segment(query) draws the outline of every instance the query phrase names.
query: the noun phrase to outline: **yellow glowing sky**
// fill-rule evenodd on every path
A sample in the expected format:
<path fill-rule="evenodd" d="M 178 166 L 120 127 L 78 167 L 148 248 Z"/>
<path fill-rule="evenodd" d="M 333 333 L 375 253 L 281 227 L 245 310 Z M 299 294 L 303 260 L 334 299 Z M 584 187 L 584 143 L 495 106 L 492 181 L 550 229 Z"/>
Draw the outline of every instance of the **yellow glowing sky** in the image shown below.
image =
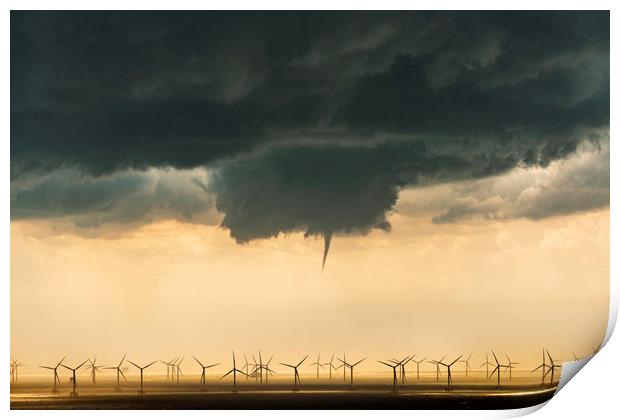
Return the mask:
<path fill-rule="evenodd" d="M 37 372 L 36 365 L 52 362 L 66 353 L 71 364 L 96 352 L 103 363 L 110 363 L 125 352 L 139 361 L 195 354 L 206 359 L 229 363 L 230 350 L 248 354 L 260 348 L 280 361 L 294 360 L 308 353 L 328 355 L 345 351 L 353 358 L 368 356 L 371 361 L 395 354 L 414 353 L 436 357 L 474 352 L 472 359 L 477 368 L 487 348 L 510 352 L 515 360 L 534 365 L 543 345 L 559 358 L 569 359 L 570 353 L 587 354 L 601 341 L 607 325 L 609 292 L 609 209 L 539 220 L 482 221 L 444 225 L 433 224 L 428 216 L 410 217 L 397 212 L 391 215 L 392 233 L 375 232 L 363 237 L 335 237 L 324 273 L 320 269 L 322 241 L 297 234 L 238 245 L 218 226 L 161 221 L 118 233 L 87 238 L 73 233 L 54 232 L 47 221 L 12 221 L 11 226 L 11 354 L 26 362 L 23 373 Z M 421 191 L 404 191 L 398 205 L 404 205 Z"/>

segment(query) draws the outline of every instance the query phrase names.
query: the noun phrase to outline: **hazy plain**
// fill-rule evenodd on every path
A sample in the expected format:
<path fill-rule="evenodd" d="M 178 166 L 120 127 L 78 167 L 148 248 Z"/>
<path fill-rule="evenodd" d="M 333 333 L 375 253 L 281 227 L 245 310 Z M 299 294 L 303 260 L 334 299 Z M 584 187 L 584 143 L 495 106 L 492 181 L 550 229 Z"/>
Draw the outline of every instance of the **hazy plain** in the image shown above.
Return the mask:
<path fill-rule="evenodd" d="M 121 381 L 121 391 L 115 391 L 116 379 L 111 375 L 100 375 L 95 386 L 86 372 L 79 374 L 77 381 L 78 399 L 70 398 L 72 387 L 68 377 L 61 374 L 61 382 L 57 393 L 51 394 L 52 376 L 33 375 L 20 377 L 18 382 L 11 385 L 11 409 L 374 409 L 493 409 L 526 407 L 546 401 L 553 395 L 559 374 L 555 378 L 553 387 L 540 384 L 540 375 L 514 370 L 510 380 L 507 372 L 502 372 L 502 385 L 498 390 L 496 377 L 487 380 L 485 371 L 470 372 L 468 376 L 459 371 L 453 372 L 453 386 L 447 388 L 447 373 L 443 371 L 437 382 L 436 372 L 426 371 L 420 373 L 420 379 L 416 378 L 415 371 L 408 373 L 407 384 L 398 386 L 396 394 L 392 385 L 392 376 L 383 372 L 364 372 L 354 373 L 354 384 L 351 388 L 349 374 L 345 383 L 341 372 L 336 372 L 330 380 L 325 374 L 318 380 L 310 374 L 301 376 L 301 385 L 293 393 L 293 375 L 286 373 L 279 373 L 270 377 L 268 382 L 242 376 L 237 377 L 237 394 L 233 393 L 233 383 L 230 377 L 220 380 L 222 374 L 207 374 L 207 391 L 200 391 L 200 375 L 190 374 L 181 377 L 179 382 L 167 380 L 165 375 L 145 374 L 144 383 L 145 395 L 139 395 L 140 380 L 138 375 L 126 374 L 128 381 Z"/>

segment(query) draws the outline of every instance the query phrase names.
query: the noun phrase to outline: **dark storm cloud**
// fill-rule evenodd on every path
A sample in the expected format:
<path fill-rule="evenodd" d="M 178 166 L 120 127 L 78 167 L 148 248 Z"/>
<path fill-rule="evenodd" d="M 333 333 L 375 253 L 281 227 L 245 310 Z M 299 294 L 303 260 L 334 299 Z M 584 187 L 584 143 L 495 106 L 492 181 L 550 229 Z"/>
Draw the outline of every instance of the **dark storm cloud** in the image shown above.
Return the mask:
<path fill-rule="evenodd" d="M 388 229 L 386 218 L 403 186 L 483 177 L 508 171 L 520 165 L 547 165 L 572 154 L 583 140 L 609 125 L 609 12 L 461 12 L 298 12 L 198 12 L 56 13 L 12 12 L 11 17 L 11 173 L 13 181 L 69 166 L 94 177 L 130 168 L 169 167 L 179 168 L 212 167 L 215 175 L 208 183 L 232 235 L 240 242 L 300 229 L 309 234 L 364 233 L 373 228 Z"/>
<path fill-rule="evenodd" d="M 272 146 L 263 151 L 221 162 L 213 166 L 207 190 L 215 195 L 217 210 L 225 214 L 222 225 L 230 230 L 231 236 L 241 243 L 260 238 L 268 238 L 283 233 L 303 230 L 306 235 L 364 234 L 373 229 L 390 230 L 390 225 L 386 217 L 397 201 L 399 190 L 404 187 L 467 179 L 476 179 L 502 173 L 516 164 L 524 153 L 525 149 L 519 154 L 514 150 L 505 150 L 500 154 L 497 149 L 487 154 L 462 152 L 454 153 L 438 153 L 427 149 L 425 142 L 400 141 L 392 140 L 362 146 L 358 144 L 340 145 L 312 142 Z"/>
<path fill-rule="evenodd" d="M 13 12 L 11 30 L 11 80 L 12 168 L 14 176 L 24 171 L 70 164 L 96 174 L 126 167 L 171 166 L 192 168 L 278 138 L 294 139 L 301 133 L 334 132 L 362 137 L 386 132 L 414 136 L 450 136 L 432 141 L 437 147 L 486 135 L 496 142 L 535 141 L 540 149 L 553 149 L 547 158 L 555 158 L 559 148 L 571 148 L 578 138 L 576 130 L 607 125 L 609 100 L 609 13 L 580 12 L 546 13 L 308 13 L 140 12 L 112 13 Z"/>
<path fill-rule="evenodd" d="M 502 220 L 522 218 L 537 220 L 550 217 L 594 210 L 608 207 L 610 198 L 609 133 L 604 131 L 596 143 L 582 143 L 577 151 L 566 159 L 555 161 L 547 169 L 533 168 L 521 168 L 499 176 L 444 185 L 424 197 L 420 191 L 408 190 L 409 197 L 398 202 L 398 210 L 401 215 L 416 217 L 432 217 L 433 222 L 440 224 L 466 222 L 472 220 Z"/>
<path fill-rule="evenodd" d="M 13 183 L 11 191 L 11 216 L 13 220 L 34 219 L 67 218 L 78 228 L 96 228 L 107 223 L 115 223 L 139 225 L 164 217 L 170 217 L 189 222 L 216 223 L 209 213 L 213 206 L 212 198 L 204 193 L 207 173 L 203 170 L 186 171 L 152 170 L 144 172 L 122 171 L 110 176 L 93 177 L 85 176 L 74 170 L 58 170 L 42 176 Z"/>

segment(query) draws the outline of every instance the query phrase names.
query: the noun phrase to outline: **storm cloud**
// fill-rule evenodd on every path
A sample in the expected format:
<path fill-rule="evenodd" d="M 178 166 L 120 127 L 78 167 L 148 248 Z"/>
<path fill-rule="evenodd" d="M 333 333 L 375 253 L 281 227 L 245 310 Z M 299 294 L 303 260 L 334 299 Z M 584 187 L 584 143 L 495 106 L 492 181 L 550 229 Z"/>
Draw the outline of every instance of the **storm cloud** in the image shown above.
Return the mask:
<path fill-rule="evenodd" d="M 207 175 L 205 170 L 184 170 L 180 171 L 155 169 L 142 172 L 128 170 L 118 172 L 113 175 L 96 177 L 81 174 L 74 170 L 66 170 L 51 171 L 44 176 L 13 182 L 11 190 L 11 216 L 12 220 L 68 218 L 76 227 L 93 229 L 109 223 L 140 225 L 162 218 L 173 218 L 187 222 L 204 223 L 215 223 L 216 218 L 209 212 L 213 207 L 212 197 L 206 194 Z"/>
<path fill-rule="evenodd" d="M 583 144 L 576 153 L 569 158 L 555 162 L 545 171 L 539 171 L 535 169 L 520 169 L 501 177 L 487 179 L 473 185 L 461 186 L 460 191 L 453 191 L 451 204 L 443 213 L 433 218 L 434 223 L 453 223 L 465 220 L 478 219 L 497 220 L 519 218 L 525 218 L 534 220 L 602 208 L 609 205 L 609 189 L 610 185 L 609 172 L 609 139 L 594 145 Z"/>
<path fill-rule="evenodd" d="M 361 146 L 357 144 L 339 145 L 310 143 L 274 146 L 263 151 L 221 162 L 213 166 L 208 189 L 216 198 L 216 209 L 225 214 L 222 225 L 230 230 L 232 236 L 241 243 L 258 238 L 266 238 L 283 233 L 304 230 L 306 235 L 333 234 L 364 234 L 373 229 L 389 230 L 390 226 L 386 217 L 396 203 L 400 189 L 407 186 L 426 185 L 463 179 L 474 179 L 502 173 L 522 161 L 527 149 L 518 154 L 512 148 L 487 154 L 453 153 L 439 153 L 427 150 L 425 142 L 399 141 L 385 141 Z"/>
<path fill-rule="evenodd" d="M 533 142 L 532 163 L 554 159 L 573 148 L 583 131 L 609 124 L 609 13 L 581 12 L 438 13 L 232 12 L 12 12 L 11 17 L 11 165 L 13 177 L 25 171 L 72 165 L 95 175 L 129 167 L 144 168 L 152 166 L 195 167 L 277 140 L 295 141 L 302 134 L 323 135 L 336 143 L 343 137 L 362 139 L 389 134 L 425 138 L 436 147 L 469 141 L 471 148 L 488 147 L 485 142 Z"/>
<path fill-rule="evenodd" d="M 609 204 L 610 185 L 609 170 L 609 132 L 604 132 L 596 143 L 582 143 L 575 152 L 566 158 L 555 161 L 545 168 L 521 166 L 505 173 L 483 178 L 408 189 L 403 193 L 395 209 L 399 214 L 406 216 L 430 218 L 436 224 L 464 223 L 486 221 L 500 221 L 521 218 L 535 220 L 606 208 Z"/>
<path fill-rule="evenodd" d="M 446 182 L 476 180 L 523 168 L 544 168 L 575 155 L 583 144 L 599 144 L 599 133 L 609 127 L 609 12 L 11 12 L 11 197 L 13 219 L 108 211 L 103 199 L 82 197 L 66 186 L 74 181 L 50 180 L 50 173 L 93 180 L 92 189 L 105 188 L 114 203 L 136 192 L 126 171 L 147 172 L 149 168 L 202 169 L 209 173 L 208 182 L 191 193 L 208 195 L 223 215 L 223 225 L 239 243 L 302 230 L 306 235 L 364 234 L 374 229 L 389 230 L 388 214 L 392 211 L 402 188 Z M 496 203 L 460 197 L 437 222 L 450 222 L 468 212 L 491 213 Z M 548 206 L 569 212 L 584 207 L 560 200 L 531 201 L 525 212 L 533 217 L 555 213 Z M 169 205 L 180 218 L 202 211 L 207 201 L 189 205 L 182 200 L 179 208 Z M 124 211 L 110 212 L 107 217 L 118 220 L 128 216 Z M 68 197 L 66 203 L 56 198 L 61 191 Z M 136 218 L 153 212 L 136 210 Z"/>

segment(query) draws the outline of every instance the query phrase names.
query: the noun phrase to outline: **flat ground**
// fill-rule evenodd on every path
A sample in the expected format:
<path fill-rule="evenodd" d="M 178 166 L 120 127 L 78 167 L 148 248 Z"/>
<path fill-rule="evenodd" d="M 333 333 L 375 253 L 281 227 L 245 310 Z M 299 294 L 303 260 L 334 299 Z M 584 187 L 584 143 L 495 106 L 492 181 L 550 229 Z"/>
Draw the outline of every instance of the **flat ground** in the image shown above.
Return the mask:
<path fill-rule="evenodd" d="M 141 397 L 138 393 L 139 385 L 132 381 L 124 385 L 123 391 L 114 393 L 113 384 L 105 383 L 94 386 L 83 381 L 84 385 L 78 384 L 79 399 L 69 398 L 71 389 L 66 383 L 54 395 L 50 391 L 49 384 L 39 383 L 22 383 L 11 387 L 11 409 L 505 409 L 526 407 L 539 404 L 551 398 L 556 389 L 536 384 L 515 384 L 503 386 L 499 391 L 493 383 L 473 384 L 458 384 L 447 390 L 445 384 L 417 384 L 400 386 L 397 394 L 392 393 L 392 387 L 381 384 L 363 383 L 352 388 L 343 384 L 305 384 L 296 392 L 292 392 L 291 385 L 286 383 L 273 383 L 261 385 L 239 381 L 239 393 L 233 394 L 231 383 L 219 383 L 209 386 L 208 392 L 200 392 L 200 388 L 194 383 L 171 384 L 164 382 L 145 382 L 146 393 Z"/>

